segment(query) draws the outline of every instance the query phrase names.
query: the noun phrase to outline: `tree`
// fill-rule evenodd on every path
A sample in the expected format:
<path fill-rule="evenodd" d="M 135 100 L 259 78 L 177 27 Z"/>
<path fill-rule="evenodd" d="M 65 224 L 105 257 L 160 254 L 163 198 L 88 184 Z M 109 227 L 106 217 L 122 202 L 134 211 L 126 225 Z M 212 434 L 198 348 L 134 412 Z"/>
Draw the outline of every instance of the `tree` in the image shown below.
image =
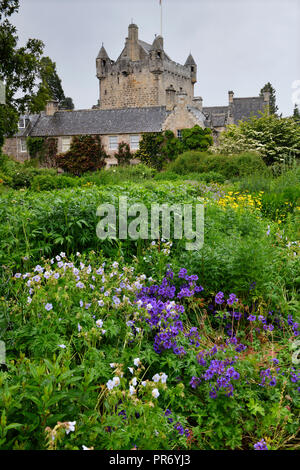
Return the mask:
<path fill-rule="evenodd" d="M 41 60 L 41 68 L 40 73 L 41 83 L 40 87 L 43 88 L 43 87 L 47 89 L 51 98 L 59 103 L 59 109 L 74 109 L 74 106 L 72 98 L 66 97 L 62 86 L 61 80 L 58 75 L 56 69 L 56 63 L 52 61 L 49 57 L 43 57 Z"/>
<path fill-rule="evenodd" d="M 261 117 L 254 116 L 246 121 L 240 121 L 238 125 L 229 125 L 226 130 L 221 134 L 218 146 L 212 148 L 212 152 L 231 155 L 241 153 L 247 151 L 259 153 L 263 158 L 266 164 L 269 165 L 285 161 L 291 157 L 300 158 L 300 127 L 293 117 L 283 118 L 277 116 L 266 111 L 261 113 Z"/>
<path fill-rule="evenodd" d="M 0 150 L 3 145 L 5 135 L 11 136 L 17 131 L 18 115 L 26 111 L 33 112 L 38 112 L 44 109 L 48 96 L 47 89 L 42 86 L 38 88 L 37 83 L 40 71 L 40 62 L 44 45 L 41 40 L 33 39 L 29 39 L 24 47 L 17 47 L 18 42 L 17 29 L 7 20 L 10 16 L 18 11 L 19 5 L 19 0 L 2 0 L 0 3 L 0 80 L 5 81 L 6 85 L 6 104 L 0 105 Z"/>
<path fill-rule="evenodd" d="M 56 156 L 56 164 L 63 169 L 75 175 L 80 175 L 85 172 L 90 171 L 95 171 L 101 169 L 105 166 L 105 158 L 107 158 L 107 154 L 105 152 L 99 136 L 83 135 L 85 136 L 77 136 L 73 138 L 69 151 Z"/>
<path fill-rule="evenodd" d="M 182 129 L 182 142 L 185 150 L 199 150 L 204 151 L 208 149 L 213 143 L 213 137 L 212 139 L 211 129 L 207 128 L 203 129 L 200 126 L 196 125 L 192 128 L 188 129 Z"/>
<path fill-rule="evenodd" d="M 213 143 L 213 139 L 211 135 L 211 130 L 207 128 L 203 129 L 197 125 L 190 129 L 182 129 L 182 139 L 176 138 L 171 130 L 167 130 L 162 133 L 151 133 L 143 134 L 140 144 L 140 149 L 136 152 L 135 157 L 140 159 L 143 163 L 156 169 L 161 170 L 164 164 L 176 159 L 177 156 L 187 150 L 191 150 L 195 149 L 205 151 Z"/>
<path fill-rule="evenodd" d="M 118 152 L 114 155 L 118 162 L 118 165 L 126 165 L 130 164 L 130 161 L 133 157 L 132 153 L 130 152 L 130 148 L 128 144 L 124 142 L 120 142 L 118 146 Z"/>
<path fill-rule="evenodd" d="M 294 120 L 295 120 L 300 123 L 300 113 L 299 108 L 297 104 L 296 103 L 294 108 L 293 115 Z"/>
<path fill-rule="evenodd" d="M 269 113 L 272 114 L 276 114 L 278 110 L 278 106 L 276 104 L 276 92 L 274 88 L 271 84 L 270 82 L 269 82 L 264 85 L 260 92 L 260 96 L 263 96 L 264 92 L 269 92 L 270 94 L 269 109 Z"/>

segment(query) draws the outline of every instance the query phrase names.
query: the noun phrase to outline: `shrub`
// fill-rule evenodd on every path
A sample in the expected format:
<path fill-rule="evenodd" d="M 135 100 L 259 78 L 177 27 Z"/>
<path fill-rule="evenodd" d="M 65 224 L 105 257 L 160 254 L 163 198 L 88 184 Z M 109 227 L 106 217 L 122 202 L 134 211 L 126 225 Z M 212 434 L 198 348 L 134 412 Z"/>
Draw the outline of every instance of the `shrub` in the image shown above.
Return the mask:
<path fill-rule="evenodd" d="M 247 151 L 254 151 L 259 153 L 263 158 L 267 165 L 271 165 L 276 162 L 283 162 L 293 157 L 300 158 L 300 127 L 293 118 L 281 118 L 273 114 L 269 115 L 266 111 L 261 117 L 253 116 L 248 120 L 239 122 L 239 125 L 229 125 L 226 130 L 221 134 L 218 147 L 212 148 L 212 152 L 230 155 Z"/>
<path fill-rule="evenodd" d="M 114 156 L 117 160 L 118 161 L 118 165 L 128 165 L 133 157 L 132 153 L 130 151 L 130 147 L 127 143 L 123 142 L 120 142 L 118 146 L 118 151 Z"/>
<path fill-rule="evenodd" d="M 12 177 L 9 176 L 5 174 L 1 171 L 0 172 L 0 186 L 3 185 L 11 186 L 12 182 Z"/>
<path fill-rule="evenodd" d="M 182 129 L 182 143 L 185 150 L 196 150 L 205 151 L 213 144 L 213 140 L 211 132 L 211 129 L 207 128 L 202 129 L 200 126 L 197 125 L 192 128 Z"/>
<path fill-rule="evenodd" d="M 99 136 L 84 135 L 86 136 L 77 136 L 73 138 L 70 149 L 68 152 L 56 156 L 56 162 L 58 166 L 75 175 L 80 175 L 88 171 L 95 171 L 101 169 L 105 166 L 105 158 L 107 158 L 107 154 L 105 152 Z"/>
<path fill-rule="evenodd" d="M 230 179 L 234 177 L 250 174 L 259 171 L 266 171 L 266 166 L 260 156 L 254 153 L 247 153 L 236 155 L 227 156 L 225 155 L 212 155 L 204 152 L 188 151 L 179 156 L 175 161 L 169 165 L 169 169 L 179 174 L 198 173 L 206 173 L 213 172 L 223 175 L 226 179 Z"/>
<path fill-rule="evenodd" d="M 56 176 L 48 175 L 36 175 L 33 179 L 31 185 L 31 189 L 38 191 L 57 189 L 61 189 L 65 188 L 74 187 L 80 184 L 80 179 L 75 178 L 70 176 L 62 175 L 54 175 Z"/>

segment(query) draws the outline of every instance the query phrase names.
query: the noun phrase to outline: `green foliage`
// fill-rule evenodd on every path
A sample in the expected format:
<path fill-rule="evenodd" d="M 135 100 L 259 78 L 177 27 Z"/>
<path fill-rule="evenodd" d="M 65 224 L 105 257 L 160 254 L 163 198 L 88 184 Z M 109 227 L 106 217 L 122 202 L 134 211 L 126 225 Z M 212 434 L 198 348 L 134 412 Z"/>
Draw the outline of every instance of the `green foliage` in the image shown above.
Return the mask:
<path fill-rule="evenodd" d="M 43 88 L 46 89 L 51 99 L 57 101 L 60 109 L 66 109 L 70 110 L 74 109 L 74 105 L 71 97 L 65 97 L 65 94 L 63 90 L 61 80 L 58 75 L 56 69 L 56 64 L 48 57 L 43 57 L 40 62 L 40 74 L 41 82 L 40 87 L 41 93 Z"/>
<path fill-rule="evenodd" d="M 118 152 L 116 152 L 114 156 L 117 160 L 118 161 L 118 165 L 129 165 L 131 160 L 133 157 L 132 153 L 130 151 L 130 147 L 127 143 L 123 142 L 120 142 L 118 146 Z"/>
<path fill-rule="evenodd" d="M 190 129 L 182 129 L 182 143 L 185 150 L 193 150 L 206 151 L 213 143 L 213 139 L 211 133 L 211 129 L 207 128 L 203 129 L 197 125 Z"/>
<path fill-rule="evenodd" d="M 5 80 L 6 84 L 6 105 L 0 105 L 0 149 L 3 145 L 5 135 L 11 136 L 16 132 L 19 113 L 24 113 L 26 109 L 32 112 L 37 112 L 44 109 L 47 97 L 44 89 L 41 93 L 35 92 L 36 84 L 39 75 L 41 55 L 43 50 L 44 45 L 41 41 L 34 39 L 29 39 L 24 47 L 17 47 L 18 43 L 17 29 L 9 22 L 8 17 L 17 12 L 19 7 L 19 1 L 14 1 L 6 0 L 1 2 L 0 11 L 0 80 Z"/>
<path fill-rule="evenodd" d="M 280 118 L 273 114 L 269 115 L 266 111 L 261 117 L 253 116 L 247 121 L 242 121 L 238 125 L 229 125 L 226 130 L 221 134 L 218 147 L 212 148 L 213 153 L 220 153 L 230 155 L 243 152 L 246 150 L 259 153 L 263 158 L 267 165 L 271 165 L 277 162 L 282 163 L 292 157 L 298 159 L 300 156 L 300 127 L 293 118 Z"/>
<path fill-rule="evenodd" d="M 227 155 L 229 156 L 218 154 L 214 155 L 202 152 L 188 151 L 179 156 L 175 161 L 169 165 L 169 169 L 177 174 L 200 173 L 209 173 L 211 172 L 219 174 L 228 179 L 253 173 L 259 171 L 265 171 L 266 167 L 261 158 L 256 154 L 250 152 L 236 155 Z"/>
<path fill-rule="evenodd" d="M 163 142 L 163 138 L 162 134 L 158 133 L 147 133 L 143 134 L 139 144 L 139 150 L 135 154 L 135 158 L 137 158 L 144 164 L 155 169 L 159 170 L 163 167 L 164 157 L 161 150 Z"/>
<path fill-rule="evenodd" d="M 300 115 L 299 106 L 296 104 L 295 103 L 293 114 L 293 118 L 299 123 L 300 123 Z"/>
<path fill-rule="evenodd" d="M 44 151 L 44 138 L 37 137 L 33 137 L 29 136 L 26 140 L 26 144 L 28 152 L 31 158 L 35 158 Z"/>
<path fill-rule="evenodd" d="M 31 189 L 35 191 L 46 191 L 58 189 L 68 188 L 78 186 L 82 183 L 80 179 L 65 175 L 53 175 L 43 174 L 41 175 L 36 175 L 31 182 Z"/>
<path fill-rule="evenodd" d="M 107 154 L 105 152 L 99 136 L 84 135 L 82 136 L 77 136 L 73 137 L 69 152 L 57 155 L 56 160 L 57 165 L 66 171 L 75 175 L 80 175 L 88 171 L 95 171 L 101 169 L 105 166 L 105 158 L 107 158 Z"/>
<path fill-rule="evenodd" d="M 145 164 L 158 170 L 160 170 L 169 162 L 174 160 L 180 154 L 187 150 L 199 149 L 205 151 L 213 142 L 210 128 L 203 129 L 197 125 L 190 129 L 182 129 L 182 139 L 176 138 L 171 130 L 167 130 L 162 133 L 151 133 L 143 134 L 140 144 L 140 149 L 136 152 L 135 157 L 140 159 Z"/>

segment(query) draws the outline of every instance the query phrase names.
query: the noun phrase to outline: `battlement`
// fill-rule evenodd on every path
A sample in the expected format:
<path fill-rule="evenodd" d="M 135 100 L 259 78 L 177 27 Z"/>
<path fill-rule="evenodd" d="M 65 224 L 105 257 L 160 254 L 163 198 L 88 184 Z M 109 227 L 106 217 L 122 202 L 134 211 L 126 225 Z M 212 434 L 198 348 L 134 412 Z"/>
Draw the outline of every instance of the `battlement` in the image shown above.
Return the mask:
<path fill-rule="evenodd" d="M 97 57 L 96 62 L 97 77 L 100 83 L 100 94 L 99 105 L 100 109 L 153 106 L 166 106 L 168 99 L 167 90 L 172 86 L 176 92 L 185 92 L 191 103 L 194 95 L 194 84 L 196 83 L 197 65 L 190 54 L 184 66 L 171 60 L 164 50 L 164 42 L 162 36 L 156 36 L 152 44 L 146 42 L 139 39 L 137 25 L 131 24 L 128 29 L 128 36 L 125 40 L 125 45 L 120 55 L 116 61 L 110 59 L 103 45 Z"/>

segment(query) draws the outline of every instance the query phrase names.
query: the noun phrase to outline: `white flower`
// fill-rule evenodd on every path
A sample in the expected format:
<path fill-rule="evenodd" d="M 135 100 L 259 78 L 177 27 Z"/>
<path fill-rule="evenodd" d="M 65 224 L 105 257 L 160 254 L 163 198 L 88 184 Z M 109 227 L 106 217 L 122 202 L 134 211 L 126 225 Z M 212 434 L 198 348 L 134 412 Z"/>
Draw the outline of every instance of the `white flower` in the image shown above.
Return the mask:
<path fill-rule="evenodd" d="M 99 306 L 104 306 L 104 301 L 103 300 L 99 300 L 98 303 Z"/>
<path fill-rule="evenodd" d="M 153 307 L 151 303 L 149 303 L 146 305 L 146 309 L 148 310 L 151 310 Z"/>
<path fill-rule="evenodd" d="M 130 395 L 132 395 L 137 391 L 135 389 L 131 384 L 129 388 Z"/>
<path fill-rule="evenodd" d="M 115 385 L 113 381 L 111 380 L 109 380 L 106 385 L 108 386 L 106 387 L 110 390 L 111 390 L 113 389 Z"/>
<path fill-rule="evenodd" d="M 131 373 L 132 375 L 134 371 L 134 369 L 132 367 L 128 367 L 128 368 Z"/>
<path fill-rule="evenodd" d="M 141 383 L 143 387 L 146 387 L 147 383 L 146 381 L 142 381 Z"/>
<path fill-rule="evenodd" d="M 110 363 L 110 367 L 113 368 L 115 368 L 115 363 Z"/>
<path fill-rule="evenodd" d="M 103 335 L 107 332 L 106 331 L 105 329 L 102 329 L 102 333 Z"/>
<path fill-rule="evenodd" d="M 66 347 L 66 345 L 62 344 L 60 344 L 59 347 L 62 347 L 60 348 L 65 349 Z"/>
<path fill-rule="evenodd" d="M 159 374 L 155 374 L 152 378 L 153 381 L 155 382 L 159 382 L 160 378 L 160 375 Z"/>
<path fill-rule="evenodd" d="M 120 378 L 116 376 L 113 378 L 113 380 L 114 386 L 118 386 L 120 383 Z"/>
<path fill-rule="evenodd" d="M 160 396 L 158 389 L 156 388 L 152 390 L 152 395 L 154 398 L 158 398 L 159 394 Z"/>
<path fill-rule="evenodd" d="M 91 449 L 84 445 L 82 445 L 83 450 L 91 450 Z"/>
<path fill-rule="evenodd" d="M 132 381 L 132 385 L 135 386 L 137 385 L 137 380 L 135 376 Z"/>
<path fill-rule="evenodd" d="M 139 358 L 135 358 L 134 361 L 134 365 L 138 367 L 141 362 Z"/>
<path fill-rule="evenodd" d="M 32 298 L 28 296 L 27 299 L 27 303 L 31 303 L 32 302 Z"/>
<path fill-rule="evenodd" d="M 81 325 L 78 323 L 78 331 L 79 333 L 82 329 Z"/>
<path fill-rule="evenodd" d="M 168 376 L 164 373 L 161 375 L 161 383 L 166 383 L 167 379 Z"/>
<path fill-rule="evenodd" d="M 96 323 L 97 327 L 101 328 L 103 325 L 103 320 L 99 319 L 96 321 Z"/>
<path fill-rule="evenodd" d="M 67 425 L 68 423 L 68 428 L 66 430 L 66 434 L 70 434 L 68 433 L 75 431 L 75 427 L 76 421 L 72 421 L 74 422 L 68 422 Z"/>

